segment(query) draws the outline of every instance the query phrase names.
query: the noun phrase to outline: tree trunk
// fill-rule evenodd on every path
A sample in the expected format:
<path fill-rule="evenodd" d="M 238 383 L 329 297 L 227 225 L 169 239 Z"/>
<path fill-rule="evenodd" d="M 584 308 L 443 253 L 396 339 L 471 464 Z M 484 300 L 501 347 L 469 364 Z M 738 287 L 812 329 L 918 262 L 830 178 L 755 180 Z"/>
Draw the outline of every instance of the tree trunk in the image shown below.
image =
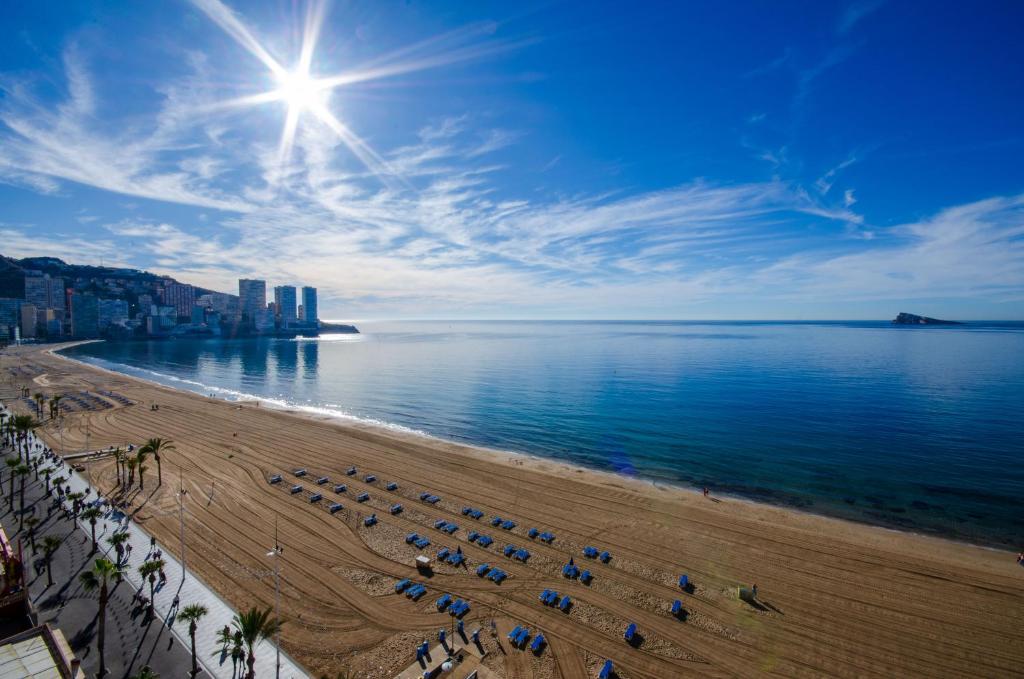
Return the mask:
<path fill-rule="evenodd" d="M 105 631 L 105 617 L 108 595 L 106 582 L 104 581 L 101 587 L 100 594 L 100 606 L 98 628 L 97 643 L 99 659 L 99 670 L 98 675 L 101 679 L 107 674 L 104 653 Z"/>
<path fill-rule="evenodd" d="M 246 661 L 248 669 L 246 679 L 255 679 L 255 672 L 254 668 L 255 660 L 253 650 L 250 646 L 248 655 Z"/>
<path fill-rule="evenodd" d="M 158 487 L 162 486 L 162 467 L 160 459 L 156 458 L 158 469 Z"/>
<path fill-rule="evenodd" d="M 21 530 L 23 526 L 24 518 L 24 514 L 25 506 L 24 508 L 25 498 L 25 476 L 23 473 L 20 480 L 20 507 L 19 526 L 19 530 Z"/>
<path fill-rule="evenodd" d="M 46 561 L 47 572 L 48 580 L 48 587 L 52 587 L 54 583 L 52 579 L 52 554 Z"/>
<path fill-rule="evenodd" d="M 192 666 L 191 677 L 197 677 L 199 669 L 197 663 L 196 642 L 196 630 L 197 626 L 194 621 L 190 623 L 189 631 L 191 644 Z"/>

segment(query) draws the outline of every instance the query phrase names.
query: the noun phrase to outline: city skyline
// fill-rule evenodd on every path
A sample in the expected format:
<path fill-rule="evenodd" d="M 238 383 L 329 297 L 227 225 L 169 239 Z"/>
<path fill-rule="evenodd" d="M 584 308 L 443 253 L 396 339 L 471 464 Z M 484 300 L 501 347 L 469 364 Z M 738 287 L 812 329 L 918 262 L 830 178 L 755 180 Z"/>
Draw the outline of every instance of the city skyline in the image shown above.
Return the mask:
<path fill-rule="evenodd" d="M 306 282 L 318 288 L 320 316 L 330 319 L 428 318 L 891 319 L 899 310 L 958 320 L 1024 318 L 1024 186 L 1017 162 L 1024 140 L 1019 117 L 1024 47 L 1012 35 L 1022 16 L 1020 5 L 995 3 L 983 14 L 959 5 L 934 5 L 925 13 L 900 3 L 874 1 L 725 8 L 666 3 L 641 16 L 615 5 L 508 8 L 483 5 L 225 3 L 213 0 L 157 4 L 23 5 L 7 9 L 0 35 L 0 226 L 6 256 L 57 256 L 71 262 L 137 267 L 220 291 L 242 278 Z"/>

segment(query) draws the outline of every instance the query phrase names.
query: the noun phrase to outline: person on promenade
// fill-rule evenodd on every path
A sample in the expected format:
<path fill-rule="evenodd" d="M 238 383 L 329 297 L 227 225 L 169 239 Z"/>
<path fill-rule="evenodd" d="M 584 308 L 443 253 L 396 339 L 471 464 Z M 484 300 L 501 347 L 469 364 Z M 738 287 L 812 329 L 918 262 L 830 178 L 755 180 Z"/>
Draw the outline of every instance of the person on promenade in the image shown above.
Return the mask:
<path fill-rule="evenodd" d="M 756 599 L 758 595 L 758 588 L 756 583 L 755 582 L 752 586 L 752 593 L 754 598 Z"/>

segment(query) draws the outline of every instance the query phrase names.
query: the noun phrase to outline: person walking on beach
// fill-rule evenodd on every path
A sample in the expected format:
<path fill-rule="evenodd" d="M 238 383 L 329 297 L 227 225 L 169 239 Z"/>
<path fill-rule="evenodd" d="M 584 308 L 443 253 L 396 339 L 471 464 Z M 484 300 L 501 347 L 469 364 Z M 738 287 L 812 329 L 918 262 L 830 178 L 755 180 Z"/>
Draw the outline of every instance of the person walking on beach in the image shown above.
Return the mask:
<path fill-rule="evenodd" d="M 756 583 L 755 582 L 752 586 L 752 593 L 754 598 L 756 599 L 758 595 L 758 588 Z"/>
<path fill-rule="evenodd" d="M 708 497 L 709 491 L 707 487 L 704 487 L 703 490 L 703 495 L 706 499 Z"/>

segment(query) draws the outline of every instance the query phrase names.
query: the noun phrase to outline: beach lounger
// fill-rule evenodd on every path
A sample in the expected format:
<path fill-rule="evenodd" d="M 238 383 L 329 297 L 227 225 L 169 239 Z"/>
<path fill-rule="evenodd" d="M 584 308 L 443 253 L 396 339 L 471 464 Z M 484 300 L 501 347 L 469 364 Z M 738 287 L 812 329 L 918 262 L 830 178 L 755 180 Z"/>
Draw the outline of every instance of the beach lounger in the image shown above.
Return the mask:
<path fill-rule="evenodd" d="M 558 606 L 561 611 L 566 612 L 571 608 L 572 604 L 571 598 L 567 595 L 562 598 L 562 599 Z"/>
<path fill-rule="evenodd" d="M 319 477 L 316 481 L 317 486 L 318 485 L 323 485 L 329 482 L 329 478 L 325 476 L 322 477 Z"/>
<path fill-rule="evenodd" d="M 603 666 L 598 675 L 598 679 L 610 679 L 613 675 L 613 665 L 610 660 L 606 660 Z"/>
<path fill-rule="evenodd" d="M 456 552 L 451 554 L 450 554 L 447 560 L 450 565 L 457 566 L 461 565 L 465 560 L 465 556 L 461 553 Z"/>
<path fill-rule="evenodd" d="M 531 634 L 530 633 L 529 628 L 524 627 L 520 631 L 514 642 L 517 647 L 521 649 L 525 646 L 526 641 L 530 638 Z"/>
<path fill-rule="evenodd" d="M 385 488 L 389 491 L 394 491 L 398 489 L 398 484 L 394 482 L 389 482 Z"/>
<path fill-rule="evenodd" d="M 307 470 L 303 468 L 299 469 L 296 469 L 293 473 L 294 476 L 298 477 L 302 477 L 306 475 L 307 474 Z"/>
<path fill-rule="evenodd" d="M 539 596 L 539 600 L 543 603 L 547 603 L 549 595 L 551 594 L 551 589 L 544 589 Z"/>
<path fill-rule="evenodd" d="M 293 485 L 290 490 L 290 493 L 293 494 L 301 493 L 303 489 L 301 485 Z"/>
<path fill-rule="evenodd" d="M 409 591 L 408 596 L 414 601 L 418 600 L 423 594 L 427 591 L 425 586 L 421 585 L 418 585 Z"/>
<path fill-rule="evenodd" d="M 441 499 L 440 497 L 435 495 L 431 495 L 428 499 L 427 501 L 432 504 L 437 504 Z"/>
<path fill-rule="evenodd" d="M 425 548 L 430 545 L 430 540 L 425 537 L 419 537 L 414 543 L 417 547 L 421 549 Z"/>
<path fill-rule="evenodd" d="M 337 484 L 334 488 L 334 492 L 337 494 L 344 493 L 347 491 L 347 486 L 344 484 Z"/>
<path fill-rule="evenodd" d="M 490 546 L 493 542 L 493 538 L 487 535 L 483 535 L 478 538 L 477 543 L 480 546 L 485 548 Z"/>
<path fill-rule="evenodd" d="M 322 498 L 322 494 L 318 493 L 314 493 L 316 494 L 311 495 L 309 499 L 309 503 L 314 503 L 318 502 L 323 499 Z"/>
<path fill-rule="evenodd" d="M 435 529 L 441 529 L 445 524 L 446 526 L 447 521 L 443 519 L 437 519 L 434 524 Z"/>
<path fill-rule="evenodd" d="M 502 522 L 501 527 L 506 530 L 512 530 L 516 525 L 516 523 L 510 520 L 506 520 Z"/>
<path fill-rule="evenodd" d="M 481 563 L 476 570 L 476 574 L 481 577 L 487 574 L 490 569 L 490 565 L 486 563 Z"/>
<path fill-rule="evenodd" d="M 471 542 L 475 542 L 476 540 L 480 535 L 478 532 L 474 531 L 470 531 L 468 535 L 467 534 L 467 539 Z"/>
<path fill-rule="evenodd" d="M 684 590 L 688 588 L 689 584 L 688 579 L 688 575 L 684 574 L 680 576 L 678 583 L 680 588 Z"/>
<path fill-rule="evenodd" d="M 675 600 L 671 607 L 671 614 L 677 617 L 681 614 L 682 610 L 682 605 L 680 600 Z"/>
<path fill-rule="evenodd" d="M 599 557 L 600 561 L 604 563 L 608 563 L 610 561 L 611 557 L 610 553 L 607 551 L 602 551 Z"/>
<path fill-rule="evenodd" d="M 372 515 L 364 519 L 364 526 L 369 527 L 377 524 L 378 520 L 375 514 Z"/>
<path fill-rule="evenodd" d="M 340 503 L 331 503 L 329 510 L 331 514 L 337 513 L 343 509 L 343 505 Z"/>
<path fill-rule="evenodd" d="M 502 525 L 501 524 L 503 520 L 500 516 L 495 516 L 491 521 L 491 525 L 496 527 L 500 525 Z"/>
<path fill-rule="evenodd" d="M 346 471 L 346 475 L 351 476 L 355 475 L 357 473 L 357 469 L 354 465 Z"/>
<path fill-rule="evenodd" d="M 516 550 L 517 549 L 515 545 L 509 544 L 504 547 L 503 553 L 507 557 L 511 557 Z"/>
<path fill-rule="evenodd" d="M 632 644 L 636 638 L 637 627 L 635 623 L 630 623 L 627 627 L 624 633 L 624 640 L 628 643 Z"/>
<path fill-rule="evenodd" d="M 501 584 L 508 576 L 507 573 L 502 570 L 493 568 L 489 576 L 490 579 L 497 584 Z"/>
<path fill-rule="evenodd" d="M 452 596 L 446 592 L 444 595 L 437 600 L 436 605 L 438 611 L 442 611 L 449 606 L 452 601 Z"/>
<path fill-rule="evenodd" d="M 364 482 L 368 483 L 372 483 L 376 481 L 377 479 L 376 475 L 369 474 L 364 477 Z"/>
<path fill-rule="evenodd" d="M 484 512 L 480 510 L 476 509 L 474 509 L 470 514 L 471 517 L 478 520 L 480 519 L 484 516 Z"/>
<path fill-rule="evenodd" d="M 443 547 L 437 552 L 437 559 L 442 560 L 446 558 L 450 552 L 449 548 Z"/>
<path fill-rule="evenodd" d="M 461 512 L 464 515 L 468 515 L 471 510 L 471 508 L 469 507 L 463 506 Z"/>
<path fill-rule="evenodd" d="M 400 593 L 410 587 L 411 583 L 411 579 L 402 579 L 395 584 L 395 592 Z"/>
<path fill-rule="evenodd" d="M 430 492 L 422 492 L 419 497 L 423 501 L 424 501 L 430 496 Z"/>
<path fill-rule="evenodd" d="M 591 546 L 585 546 L 583 549 L 583 556 L 590 558 L 596 558 L 598 555 L 598 550 Z"/>
<path fill-rule="evenodd" d="M 551 544 L 555 539 L 555 534 L 548 532 L 544 532 L 539 536 L 541 541 L 546 542 L 544 543 Z"/>
<path fill-rule="evenodd" d="M 579 568 L 572 564 L 566 564 L 563 568 L 562 573 L 564 577 L 572 579 L 577 578 L 579 574 Z"/>
<path fill-rule="evenodd" d="M 588 585 L 593 578 L 593 577 L 589 570 L 583 570 L 579 577 L 580 581 Z"/>
<path fill-rule="evenodd" d="M 530 647 L 531 651 L 535 653 L 539 653 L 542 649 L 546 642 L 545 639 L 541 633 L 538 633 Z"/>
<path fill-rule="evenodd" d="M 406 544 L 411 544 L 420 538 L 417 533 L 411 533 L 406 535 L 405 540 Z"/>
<path fill-rule="evenodd" d="M 363 502 L 368 501 L 370 497 L 368 493 L 364 492 L 357 496 L 357 501 L 359 502 Z"/>
<path fill-rule="evenodd" d="M 515 551 L 513 556 L 515 559 L 525 563 L 530 557 L 530 553 L 526 550 L 521 548 Z"/>
<path fill-rule="evenodd" d="M 449 522 L 441 529 L 449 535 L 451 535 L 458 530 L 458 526 L 456 524 Z"/>
<path fill-rule="evenodd" d="M 282 480 L 282 476 L 280 475 L 274 475 L 269 478 L 269 483 L 272 484 L 276 484 L 281 482 Z"/>
<path fill-rule="evenodd" d="M 532 539 L 536 538 L 539 534 L 540 532 L 535 528 L 531 527 L 528 531 L 528 537 Z"/>
<path fill-rule="evenodd" d="M 402 512 L 404 508 L 401 504 L 395 504 L 390 507 L 390 512 L 393 516 Z"/>
<path fill-rule="evenodd" d="M 515 640 L 518 636 L 522 628 L 518 625 L 508 634 L 508 638 L 510 642 L 515 643 Z"/>

